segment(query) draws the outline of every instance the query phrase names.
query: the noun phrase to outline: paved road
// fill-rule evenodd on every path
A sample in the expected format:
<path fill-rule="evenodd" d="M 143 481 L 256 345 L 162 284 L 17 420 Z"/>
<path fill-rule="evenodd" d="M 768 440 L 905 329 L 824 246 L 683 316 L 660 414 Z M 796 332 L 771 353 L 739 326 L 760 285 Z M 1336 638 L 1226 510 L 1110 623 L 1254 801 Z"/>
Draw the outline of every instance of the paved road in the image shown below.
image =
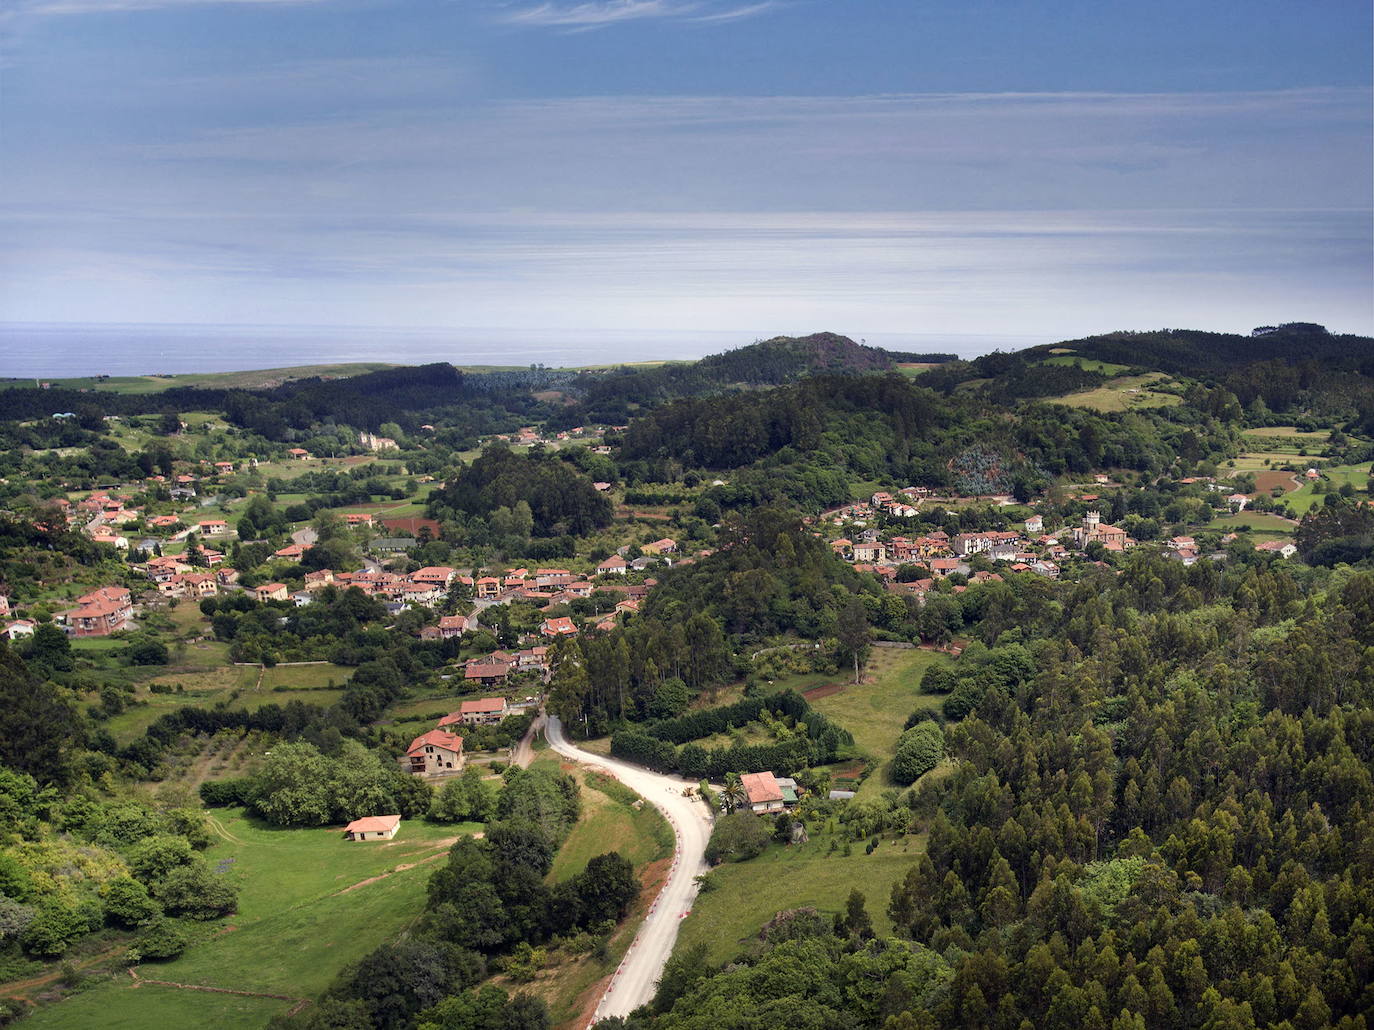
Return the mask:
<path fill-rule="evenodd" d="M 682 917 L 691 909 L 697 890 L 694 878 L 707 870 L 703 857 L 711 826 L 706 806 L 697 798 L 683 797 L 683 788 L 696 785 L 680 778 L 658 774 L 615 759 L 592 754 L 569 744 L 557 717 L 547 716 L 546 736 L 551 747 L 562 756 L 604 769 L 659 808 L 669 820 L 676 834 L 676 849 L 670 875 L 597 1008 L 592 1022 L 603 1018 L 626 1015 L 652 999 L 658 979 L 674 945 Z"/>

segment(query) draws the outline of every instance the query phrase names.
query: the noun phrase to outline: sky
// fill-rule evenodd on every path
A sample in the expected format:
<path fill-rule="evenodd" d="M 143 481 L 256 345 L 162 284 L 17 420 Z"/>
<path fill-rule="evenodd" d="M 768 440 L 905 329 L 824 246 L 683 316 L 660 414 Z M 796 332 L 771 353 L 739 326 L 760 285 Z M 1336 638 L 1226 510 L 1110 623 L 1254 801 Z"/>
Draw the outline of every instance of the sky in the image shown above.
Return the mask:
<path fill-rule="evenodd" d="M 1374 333 L 1371 203 L 1371 6 L 1367 0 L 1155 0 L 1148 4 L 1053 0 L 7 0 L 0 8 L 0 323 L 487 327 L 534 331 L 722 333 L 978 334 L 1041 341 L 1120 329 L 1183 327 L 1239 331 L 1283 321 L 1319 321 L 1337 331 Z"/>

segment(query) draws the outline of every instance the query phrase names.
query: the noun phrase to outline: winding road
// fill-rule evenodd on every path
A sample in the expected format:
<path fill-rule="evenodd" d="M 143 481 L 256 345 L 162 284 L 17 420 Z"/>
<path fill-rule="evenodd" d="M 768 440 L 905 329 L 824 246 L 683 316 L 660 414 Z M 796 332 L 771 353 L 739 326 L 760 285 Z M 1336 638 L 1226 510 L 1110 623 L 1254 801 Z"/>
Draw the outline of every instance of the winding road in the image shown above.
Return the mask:
<path fill-rule="evenodd" d="M 629 763 L 583 751 L 568 742 L 558 718 L 549 715 L 544 728 L 549 745 L 562 756 L 592 766 L 601 767 L 658 808 L 667 817 L 675 833 L 676 848 L 669 876 L 595 1011 L 592 1022 L 614 1016 L 624 1016 L 652 999 L 658 981 L 675 944 L 680 921 L 691 908 L 697 892 L 695 877 L 707 871 L 703 856 L 711 828 L 710 815 L 700 798 L 683 796 L 683 789 L 697 785 L 684 779 L 654 773 Z"/>

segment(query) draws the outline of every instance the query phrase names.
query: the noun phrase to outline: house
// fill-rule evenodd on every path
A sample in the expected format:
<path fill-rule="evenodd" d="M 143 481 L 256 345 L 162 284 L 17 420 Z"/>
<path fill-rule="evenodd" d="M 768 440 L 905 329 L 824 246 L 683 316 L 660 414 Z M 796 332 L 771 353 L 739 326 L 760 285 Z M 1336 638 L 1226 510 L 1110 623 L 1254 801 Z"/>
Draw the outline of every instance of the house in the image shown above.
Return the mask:
<path fill-rule="evenodd" d="M 851 550 L 853 543 L 850 539 L 841 537 L 831 541 L 830 546 L 834 553 L 844 558 L 848 558 L 852 556 Z"/>
<path fill-rule="evenodd" d="M 441 639 L 450 639 L 459 637 L 468 629 L 469 621 L 465 616 L 455 615 L 441 617 L 437 627 Z"/>
<path fill-rule="evenodd" d="M 1255 551 L 1276 554 L 1285 559 L 1292 558 L 1297 552 L 1297 548 L 1292 542 L 1276 541 L 1263 542 L 1255 546 Z"/>
<path fill-rule="evenodd" d="M 410 579 L 416 583 L 422 583 L 446 589 L 457 574 L 455 569 L 447 567 L 424 567 L 410 574 Z"/>
<path fill-rule="evenodd" d="M 169 579 L 158 584 L 158 590 L 166 596 L 200 598 L 217 596 L 219 583 L 215 574 L 208 572 L 201 573 L 193 572 L 177 573 Z"/>
<path fill-rule="evenodd" d="M 883 543 L 876 541 L 870 542 L 856 542 L 851 546 L 852 559 L 856 562 L 870 563 L 884 560 L 886 556 L 886 548 Z"/>
<path fill-rule="evenodd" d="M 677 552 L 677 545 L 675 541 L 671 539 L 665 538 L 651 543 L 645 544 L 640 548 L 644 554 L 658 555 L 672 554 Z"/>
<path fill-rule="evenodd" d="M 304 546 L 293 543 L 274 552 L 274 557 L 289 560 L 299 561 L 303 555 L 306 549 Z"/>
<path fill-rule="evenodd" d="M 741 774 L 740 779 L 745 790 L 751 811 L 758 814 L 780 812 L 784 810 L 784 796 L 781 788 L 771 772 Z"/>
<path fill-rule="evenodd" d="M 233 461 L 218 461 L 213 464 L 218 473 L 232 473 L 235 467 Z"/>
<path fill-rule="evenodd" d="M 308 591 L 320 590 L 335 583 L 334 575 L 331 569 L 324 569 L 304 574 L 304 589 Z"/>
<path fill-rule="evenodd" d="M 202 520 L 197 523 L 197 532 L 204 536 L 223 536 L 228 534 L 228 523 L 224 520 Z"/>
<path fill-rule="evenodd" d="M 936 558 L 929 561 L 929 566 L 933 575 L 938 578 L 943 578 L 956 573 L 968 574 L 971 567 L 957 558 Z"/>
<path fill-rule="evenodd" d="M 475 598 L 482 599 L 495 598 L 501 591 L 501 582 L 499 578 L 487 575 L 476 580 L 474 587 Z"/>
<path fill-rule="evenodd" d="M 503 697 L 489 697 L 478 699 L 462 701 L 458 711 L 447 716 L 440 723 L 441 728 L 448 721 L 459 721 L 466 725 L 486 725 L 499 723 L 509 712 L 508 701 Z"/>
<path fill-rule="evenodd" d="M 36 623 L 28 619 L 17 619 L 5 624 L 2 631 L 4 636 L 13 642 L 19 638 L 32 636 L 36 629 Z"/>
<path fill-rule="evenodd" d="M 77 598 L 78 608 L 57 616 L 65 622 L 69 634 L 77 637 L 102 636 L 125 629 L 132 616 L 132 599 L 128 589 L 120 587 L 104 587 Z"/>
<path fill-rule="evenodd" d="M 275 582 L 266 584 L 253 588 L 256 600 L 263 602 L 274 600 L 287 600 L 289 593 L 288 588 L 284 583 Z"/>
<path fill-rule="evenodd" d="M 622 557 L 618 555 L 612 555 L 605 560 L 598 564 L 596 570 L 598 575 L 622 575 L 626 574 L 628 566 L 626 560 Z"/>
<path fill-rule="evenodd" d="M 348 513 L 343 516 L 347 527 L 368 526 L 373 526 L 373 515 L 366 513 Z"/>
<path fill-rule="evenodd" d="M 1037 535 L 1043 532 L 1044 527 L 1042 515 L 1035 515 L 1025 520 L 1024 524 L 1024 528 L 1027 534 L 1033 534 Z"/>
<path fill-rule="evenodd" d="M 504 684 L 510 670 L 510 666 L 507 662 L 482 660 L 470 662 L 465 666 L 464 677 L 466 682 L 478 684 L 484 686 L 498 686 Z"/>
<path fill-rule="evenodd" d="M 1226 500 L 1228 505 L 1237 512 L 1243 511 L 1249 502 L 1248 495 L 1241 493 L 1234 493 L 1227 496 Z"/>
<path fill-rule="evenodd" d="M 300 460 L 306 460 L 312 458 L 310 453 L 307 449 L 296 447 L 298 448 L 290 448 L 287 452 L 291 459 Z"/>
<path fill-rule="evenodd" d="M 541 635 L 551 638 L 574 635 L 578 632 L 570 617 L 558 617 L 544 620 L 540 627 Z"/>
<path fill-rule="evenodd" d="M 461 771 L 464 765 L 463 738 L 447 731 L 436 729 L 416 737 L 403 755 L 398 758 L 398 762 L 403 771 L 425 776 L 446 775 Z"/>
<path fill-rule="evenodd" d="M 345 827 L 345 839 L 350 841 L 387 840 L 394 838 L 401 822 L 401 815 L 391 815 L 366 817 L 354 820 Z"/>
<path fill-rule="evenodd" d="M 563 587 L 577 579 L 568 569 L 536 569 L 535 580 L 535 587 Z"/>

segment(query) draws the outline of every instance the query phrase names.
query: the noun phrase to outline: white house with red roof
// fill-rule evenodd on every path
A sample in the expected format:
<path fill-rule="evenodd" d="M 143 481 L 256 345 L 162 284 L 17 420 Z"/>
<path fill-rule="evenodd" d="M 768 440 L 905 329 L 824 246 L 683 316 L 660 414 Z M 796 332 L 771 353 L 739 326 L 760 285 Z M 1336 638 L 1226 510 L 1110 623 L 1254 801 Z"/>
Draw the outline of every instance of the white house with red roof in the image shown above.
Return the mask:
<path fill-rule="evenodd" d="M 387 840 L 394 838 L 401 822 L 401 815 L 372 816 L 353 820 L 344 828 L 345 839 L 350 841 Z"/>
<path fill-rule="evenodd" d="M 550 638 L 575 635 L 577 632 L 577 628 L 570 617 L 565 617 L 548 618 L 542 622 L 540 628 L 541 635 Z"/>
<path fill-rule="evenodd" d="M 756 773 L 747 773 L 740 775 L 741 782 L 746 792 L 751 810 L 756 813 L 771 813 L 784 811 L 784 794 L 772 771 Z"/>
<path fill-rule="evenodd" d="M 463 737 L 444 730 L 436 729 L 416 737 L 403 755 L 397 759 L 402 770 L 416 775 L 437 776 L 453 774 L 462 770 L 464 764 Z"/>

